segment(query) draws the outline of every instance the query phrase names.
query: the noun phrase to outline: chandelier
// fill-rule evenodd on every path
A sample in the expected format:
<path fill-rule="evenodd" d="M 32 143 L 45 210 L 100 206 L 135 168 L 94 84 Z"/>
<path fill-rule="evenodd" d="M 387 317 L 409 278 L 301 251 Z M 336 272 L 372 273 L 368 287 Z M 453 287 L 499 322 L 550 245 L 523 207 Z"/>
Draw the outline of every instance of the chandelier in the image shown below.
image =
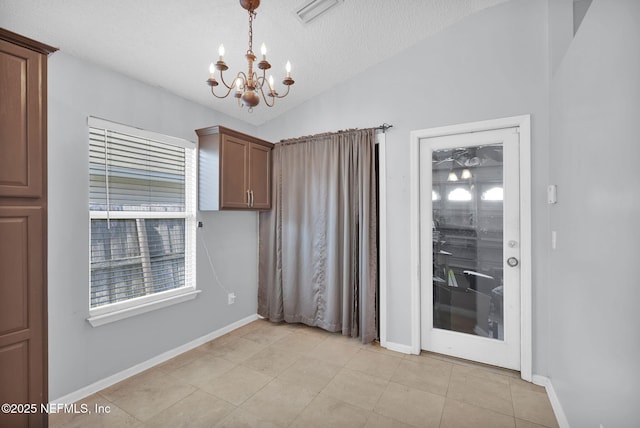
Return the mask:
<path fill-rule="evenodd" d="M 256 14 L 255 10 L 260 6 L 260 0 L 240 0 L 240 5 L 249 12 L 249 47 L 246 54 L 248 65 L 247 73 L 239 71 L 229 86 L 225 80 L 223 74 L 228 68 L 224 60 L 225 49 L 221 44 L 219 48 L 219 59 L 215 64 L 211 63 L 209 68 L 210 76 L 206 82 L 211 88 L 211 93 L 218 98 L 226 98 L 235 87 L 234 97 L 238 100 L 239 106 L 248 106 L 250 113 L 254 107 L 259 104 L 261 96 L 268 108 L 275 104 L 275 98 L 283 98 L 287 96 L 294 81 L 291 77 L 291 64 L 287 60 L 286 69 L 286 77 L 282 82 L 286 87 L 286 93 L 280 95 L 275 91 L 273 76 L 266 77 L 266 71 L 272 67 L 266 58 L 266 47 L 264 42 L 261 47 L 262 60 L 257 64 L 257 68 L 263 72 L 261 76 L 253 69 L 256 57 L 253 51 L 253 32 L 252 25 Z M 219 77 L 227 92 L 219 96 L 214 90 L 219 84 L 215 77 L 215 70 L 219 70 Z"/>

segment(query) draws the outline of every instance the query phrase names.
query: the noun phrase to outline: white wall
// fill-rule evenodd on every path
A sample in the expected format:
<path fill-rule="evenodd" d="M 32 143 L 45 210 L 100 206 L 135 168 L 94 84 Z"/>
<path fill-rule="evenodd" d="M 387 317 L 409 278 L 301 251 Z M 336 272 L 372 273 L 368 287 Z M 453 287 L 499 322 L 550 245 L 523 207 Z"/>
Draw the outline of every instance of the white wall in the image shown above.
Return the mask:
<path fill-rule="evenodd" d="M 88 140 L 87 116 L 92 115 L 152 131 L 196 141 L 195 129 L 220 124 L 252 134 L 256 131 L 248 125 L 165 92 L 59 52 L 49 57 L 48 156 L 49 215 L 48 227 L 49 363 L 49 398 L 53 400 L 128 368 L 255 313 L 257 308 L 257 219 L 255 213 L 199 213 L 198 218 L 204 222 L 204 229 L 198 230 L 197 269 L 197 287 L 204 291 L 194 300 L 95 328 L 86 321 L 89 312 Z M 203 241 L 207 242 L 220 279 L 226 287 L 238 295 L 234 306 L 226 306 L 226 292 L 217 286 L 203 250 Z"/>
<path fill-rule="evenodd" d="M 356 77 L 260 128 L 261 136 L 274 141 L 284 138 L 355 127 L 371 127 L 387 122 L 395 126 L 387 133 L 388 251 L 388 341 L 403 345 L 411 345 L 410 294 L 409 161 L 409 135 L 412 130 L 524 114 L 532 114 L 533 216 L 534 373 L 545 373 L 545 297 L 547 292 L 546 269 L 548 252 L 545 246 L 549 232 L 545 192 L 548 173 L 548 10 L 546 1 L 513 0 L 468 17 L 448 29 L 396 56 L 373 67 Z"/>
<path fill-rule="evenodd" d="M 637 269 L 640 256 L 640 178 L 638 164 L 640 157 L 640 142 L 637 125 L 640 113 L 640 4 L 637 0 L 594 0 L 552 81 L 550 111 L 550 131 L 552 150 L 550 160 L 550 181 L 558 185 L 558 203 L 550 209 L 552 229 L 558 233 L 557 249 L 551 253 L 548 304 L 549 324 L 548 373 L 572 427 L 636 427 L 640 425 L 640 369 L 638 363 L 640 352 L 640 283 Z"/>

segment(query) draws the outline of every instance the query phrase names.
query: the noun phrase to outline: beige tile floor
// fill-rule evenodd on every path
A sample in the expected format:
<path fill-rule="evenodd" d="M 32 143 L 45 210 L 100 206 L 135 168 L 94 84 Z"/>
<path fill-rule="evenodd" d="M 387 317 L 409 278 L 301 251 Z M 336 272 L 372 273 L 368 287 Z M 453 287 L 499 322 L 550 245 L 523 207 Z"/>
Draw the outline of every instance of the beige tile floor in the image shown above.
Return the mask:
<path fill-rule="evenodd" d="M 301 325 L 276 324 L 259 320 L 80 401 L 92 410 L 96 405 L 109 406 L 109 414 L 58 414 L 50 416 L 50 427 L 365 427 L 463 427 L 484 428 L 515 427 L 519 428 L 558 427 L 544 388 L 522 381 L 515 372 L 478 365 L 433 354 L 413 356 L 392 352 L 375 345 L 363 345 L 356 340 Z"/>

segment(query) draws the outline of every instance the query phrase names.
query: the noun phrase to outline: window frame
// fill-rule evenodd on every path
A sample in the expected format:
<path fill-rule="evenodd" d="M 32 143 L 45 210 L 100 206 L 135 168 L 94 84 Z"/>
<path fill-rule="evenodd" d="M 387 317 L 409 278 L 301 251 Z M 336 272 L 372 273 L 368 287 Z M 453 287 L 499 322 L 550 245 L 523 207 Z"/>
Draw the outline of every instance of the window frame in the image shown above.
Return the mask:
<path fill-rule="evenodd" d="M 111 211 L 107 210 L 101 211 L 92 210 L 87 206 L 89 217 L 89 233 L 88 248 L 91 255 L 91 226 L 93 220 L 107 219 L 111 220 L 162 219 L 184 219 L 185 223 L 185 285 L 178 288 L 157 292 L 91 308 L 91 289 L 92 285 L 91 258 L 89 258 L 89 297 L 88 301 L 89 313 L 88 322 L 95 327 L 193 299 L 202 291 L 196 288 L 196 232 L 197 176 L 197 143 L 190 141 L 153 132 L 94 117 L 88 117 L 87 137 L 90 133 L 90 128 L 102 129 L 184 148 L 185 152 L 185 210 L 180 212 Z"/>

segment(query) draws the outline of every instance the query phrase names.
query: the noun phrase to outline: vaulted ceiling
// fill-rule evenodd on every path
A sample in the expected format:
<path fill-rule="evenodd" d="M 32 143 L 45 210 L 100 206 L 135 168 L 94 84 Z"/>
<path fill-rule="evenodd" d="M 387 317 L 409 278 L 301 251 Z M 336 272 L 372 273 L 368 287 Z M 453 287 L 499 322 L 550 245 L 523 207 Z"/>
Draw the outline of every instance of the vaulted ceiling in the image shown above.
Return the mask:
<path fill-rule="evenodd" d="M 262 0 L 254 24 L 254 51 L 258 56 L 260 44 L 265 42 L 277 87 L 284 76 L 284 65 L 288 59 L 293 65 L 292 76 L 296 82 L 287 98 L 278 101 L 272 109 L 260 103 L 252 113 L 238 107 L 234 98 L 215 100 L 206 84 L 209 63 L 217 60 L 217 48 L 223 42 L 225 46 L 229 80 L 232 72 L 245 71 L 248 36 L 248 15 L 236 0 L 0 0 L 0 26 L 58 48 L 71 55 L 103 66 L 255 125 L 259 125 L 320 94 L 329 88 L 350 78 L 473 13 L 508 0 L 343 0 L 327 12 L 307 24 L 302 23 L 294 12 L 310 0 Z M 393 90 L 393 82 L 381 82 L 373 91 Z M 406 70 L 407 80 L 411 79 L 412 70 Z M 399 70 L 390 70 L 390 75 L 397 76 Z"/>

